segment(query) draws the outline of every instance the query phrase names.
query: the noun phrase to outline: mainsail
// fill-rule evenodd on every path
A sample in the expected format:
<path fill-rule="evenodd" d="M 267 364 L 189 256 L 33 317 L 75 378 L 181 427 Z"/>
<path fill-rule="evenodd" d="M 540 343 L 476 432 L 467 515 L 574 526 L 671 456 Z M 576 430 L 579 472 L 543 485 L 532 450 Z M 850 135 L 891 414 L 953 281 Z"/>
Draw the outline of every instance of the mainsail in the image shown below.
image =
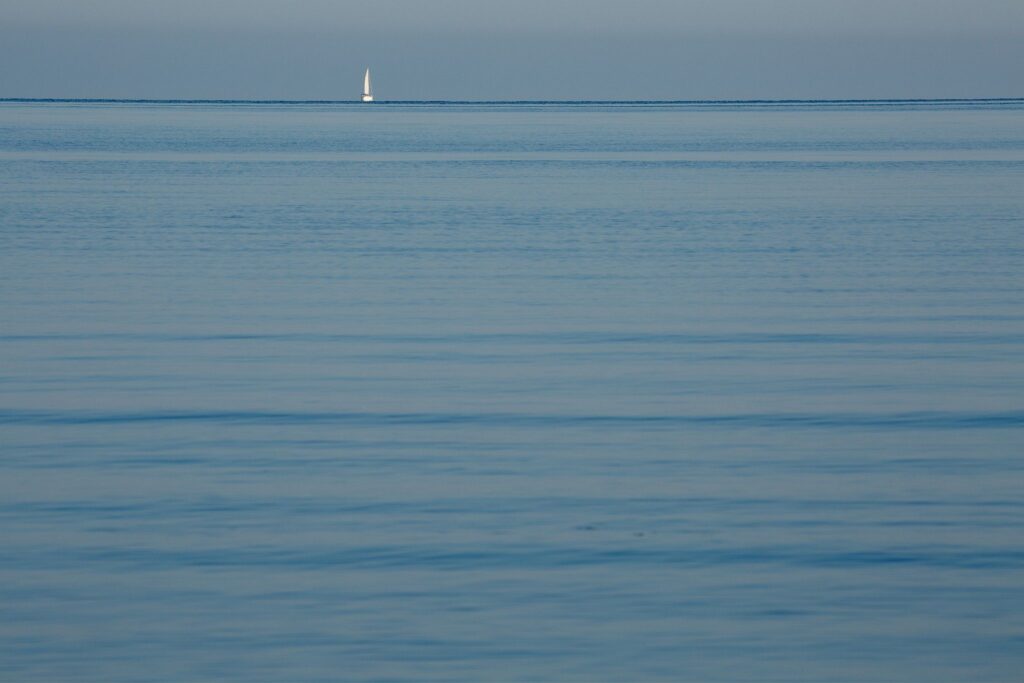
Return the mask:
<path fill-rule="evenodd" d="M 363 102 L 373 102 L 373 97 L 371 87 L 370 71 L 368 67 L 365 72 L 362 99 Z"/>

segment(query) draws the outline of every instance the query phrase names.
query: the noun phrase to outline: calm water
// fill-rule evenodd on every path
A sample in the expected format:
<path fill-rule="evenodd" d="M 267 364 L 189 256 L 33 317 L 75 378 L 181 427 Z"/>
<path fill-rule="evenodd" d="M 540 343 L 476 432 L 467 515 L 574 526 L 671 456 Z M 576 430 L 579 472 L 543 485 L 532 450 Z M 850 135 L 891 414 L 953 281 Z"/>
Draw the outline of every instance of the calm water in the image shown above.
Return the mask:
<path fill-rule="evenodd" d="M 52 681 L 1018 681 L 1024 659 L 1024 102 L 740 105 L 437 105 L 48 103 L 0 102 L 0 680 Z"/>

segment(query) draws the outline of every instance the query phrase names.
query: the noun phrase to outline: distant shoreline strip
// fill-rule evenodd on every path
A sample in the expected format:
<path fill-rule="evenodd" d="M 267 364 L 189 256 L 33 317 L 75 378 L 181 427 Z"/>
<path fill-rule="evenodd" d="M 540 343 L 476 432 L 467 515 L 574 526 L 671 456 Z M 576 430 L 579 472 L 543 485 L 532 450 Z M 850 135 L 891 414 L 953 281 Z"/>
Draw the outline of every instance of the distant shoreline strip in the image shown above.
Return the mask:
<path fill-rule="evenodd" d="M 772 99 L 690 100 L 391 100 L 378 103 L 408 105 L 636 105 L 806 105 L 810 104 L 839 105 L 880 105 L 959 104 L 984 103 L 1024 103 L 1024 97 L 999 97 L 995 98 L 910 98 L 880 99 Z M 362 104 L 353 100 L 215 99 L 75 98 L 38 98 L 2 97 L 0 103 L 67 103 L 100 104 L 267 104 L 313 105 Z"/>

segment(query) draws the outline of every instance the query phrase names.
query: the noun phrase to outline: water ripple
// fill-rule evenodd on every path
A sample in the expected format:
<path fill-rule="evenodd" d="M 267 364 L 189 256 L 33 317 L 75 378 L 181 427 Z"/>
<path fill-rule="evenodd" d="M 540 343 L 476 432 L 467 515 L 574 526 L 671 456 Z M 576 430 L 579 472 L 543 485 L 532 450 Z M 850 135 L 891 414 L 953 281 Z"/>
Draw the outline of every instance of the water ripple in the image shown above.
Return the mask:
<path fill-rule="evenodd" d="M 1024 428 L 1024 411 L 931 411 L 883 413 L 754 413 L 687 415 L 536 414 L 516 413 L 442 412 L 336 412 L 240 410 L 230 411 L 150 411 L 142 412 L 1 410 L 0 424 L 17 425 L 107 425 L 159 423 L 225 423 L 259 425 L 338 425 L 409 426 L 422 425 L 546 427 L 710 426 L 776 428 L 955 429 Z"/>

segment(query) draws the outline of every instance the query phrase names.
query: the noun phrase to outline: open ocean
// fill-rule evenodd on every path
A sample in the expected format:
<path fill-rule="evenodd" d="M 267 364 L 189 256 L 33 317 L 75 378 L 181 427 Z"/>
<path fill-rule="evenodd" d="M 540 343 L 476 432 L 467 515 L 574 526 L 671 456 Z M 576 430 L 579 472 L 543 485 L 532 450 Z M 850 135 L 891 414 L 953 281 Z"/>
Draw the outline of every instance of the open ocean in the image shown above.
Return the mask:
<path fill-rule="evenodd" d="M 437 681 L 952 682 L 1017 683 L 1024 670 L 1024 101 L 678 103 L 406 103 L 0 102 L 0 680 L 20 683 Z"/>

